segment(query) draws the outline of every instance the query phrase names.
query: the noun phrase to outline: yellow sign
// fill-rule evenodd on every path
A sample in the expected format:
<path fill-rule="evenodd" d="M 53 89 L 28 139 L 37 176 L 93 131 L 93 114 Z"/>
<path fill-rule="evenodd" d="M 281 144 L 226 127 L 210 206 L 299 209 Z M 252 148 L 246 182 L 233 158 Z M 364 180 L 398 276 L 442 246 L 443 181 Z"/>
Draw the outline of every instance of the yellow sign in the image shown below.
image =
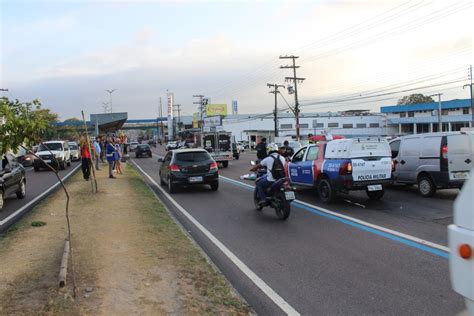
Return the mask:
<path fill-rule="evenodd" d="M 193 128 L 199 128 L 199 113 L 193 113 L 193 119 L 192 124 Z"/>
<path fill-rule="evenodd" d="M 217 115 L 223 116 L 227 116 L 227 104 L 209 104 L 207 105 L 206 106 L 206 115 L 209 116 L 219 116 Z"/>

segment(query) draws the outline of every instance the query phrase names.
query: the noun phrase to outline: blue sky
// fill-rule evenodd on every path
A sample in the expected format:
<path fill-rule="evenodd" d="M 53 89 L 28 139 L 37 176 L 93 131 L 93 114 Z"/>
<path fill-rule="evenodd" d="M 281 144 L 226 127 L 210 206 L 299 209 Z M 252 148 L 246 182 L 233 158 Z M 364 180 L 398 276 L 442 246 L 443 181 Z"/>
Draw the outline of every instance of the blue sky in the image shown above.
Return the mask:
<path fill-rule="evenodd" d="M 233 98 L 239 100 L 240 112 L 269 112 L 273 103 L 265 86 L 268 81 L 281 83 L 288 73 L 279 69 L 278 55 L 296 53 L 301 56 L 301 75 L 307 78 L 301 89 L 301 99 L 314 100 L 374 89 L 443 72 L 448 74 L 438 80 L 448 81 L 459 77 L 472 61 L 472 35 L 465 23 L 472 15 L 472 6 L 468 1 L 459 4 L 440 1 L 223 1 L 16 1 L 2 0 L 0 6 L 1 13 L 0 64 L 0 86 L 10 90 L 7 96 L 27 100 L 37 98 L 65 118 L 79 115 L 81 108 L 89 113 L 101 111 L 101 104 L 109 99 L 104 89 L 117 89 L 113 96 L 115 110 L 128 111 L 131 118 L 147 118 L 156 116 L 159 98 L 169 89 L 175 93 L 176 101 L 182 104 L 186 115 L 193 113 L 192 94 L 205 93 L 213 101 L 230 103 Z M 364 107 L 378 110 L 381 102 L 363 103 L 342 104 L 340 109 Z M 446 97 L 467 97 L 463 91 L 453 86 L 446 86 Z M 398 34 L 396 30 L 412 24 L 414 28 Z M 397 33 L 377 38 L 377 32 Z M 313 111 L 326 111 L 332 108 L 314 107 Z M 373 20 L 374 27 L 363 26 Z M 427 24 L 415 25 L 427 18 Z M 300 47 L 311 44 L 305 50 Z"/>

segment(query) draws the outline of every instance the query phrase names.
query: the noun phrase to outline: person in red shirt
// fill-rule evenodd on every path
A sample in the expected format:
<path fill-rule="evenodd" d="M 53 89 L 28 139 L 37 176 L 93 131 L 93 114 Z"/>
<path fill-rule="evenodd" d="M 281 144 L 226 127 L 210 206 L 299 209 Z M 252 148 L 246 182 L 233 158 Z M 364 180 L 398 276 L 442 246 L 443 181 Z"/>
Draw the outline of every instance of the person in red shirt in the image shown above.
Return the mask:
<path fill-rule="evenodd" d="M 90 153 L 88 144 L 84 135 L 81 139 L 80 143 L 81 155 L 82 168 L 83 176 L 86 181 L 88 181 L 90 176 L 91 157 L 91 153 Z"/>

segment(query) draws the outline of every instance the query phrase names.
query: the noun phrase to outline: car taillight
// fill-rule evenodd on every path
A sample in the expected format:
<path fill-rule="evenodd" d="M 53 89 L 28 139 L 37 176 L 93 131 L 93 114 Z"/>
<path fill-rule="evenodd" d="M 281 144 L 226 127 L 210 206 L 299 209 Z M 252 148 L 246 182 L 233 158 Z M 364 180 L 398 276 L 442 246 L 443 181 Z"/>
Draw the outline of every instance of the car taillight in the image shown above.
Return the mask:
<path fill-rule="evenodd" d="M 180 172 L 180 169 L 178 165 L 173 164 L 169 166 L 169 170 L 172 172 Z"/>
<path fill-rule="evenodd" d="M 443 159 L 447 159 L 448 150 L 448 146 L 447 145 L 443 145 L 442 148 L 442 157 Z"/>
<path fill-rule="evenodd" d="M 351 174 L 352 174 L 352 163 L 350 162 L 345 162 L 341 165 L 340 170 L 340 175 Z"/>
<path fill-rule="evenodd" d="M 210 171 L 218 170 L 218 166 L 217 162 L 212 162 L 210 165 Z"/>

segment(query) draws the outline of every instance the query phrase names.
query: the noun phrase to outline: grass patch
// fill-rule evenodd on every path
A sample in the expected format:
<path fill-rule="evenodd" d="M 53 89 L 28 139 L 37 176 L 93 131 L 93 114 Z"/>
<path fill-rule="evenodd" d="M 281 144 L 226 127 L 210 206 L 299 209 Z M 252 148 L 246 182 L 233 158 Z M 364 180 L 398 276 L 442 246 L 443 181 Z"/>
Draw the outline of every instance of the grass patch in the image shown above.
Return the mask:
<path fill-rule="evenodd" d="M 36 227 L 38 227 L 45 226 L 47 223 L 43 221 L 33 221 L 31 224 L 31 226 Z"/>
<path fill-rule="evenodd" d="M 235 296 L 230 285 L 223 275 L 216 271 L 206 260 L 200 252 L 182 231 L 178 224 L 171 218 L 163 205 L 156 197 L 135 169 L 128 165 L 127 172 L 130 177 L 128 178 L 136 194 L 141 197 L 137 201 L 137 210 L 140 210 L 147 220 L 158 234 L 160 242 L 159 246 L 168 257 L 172 258 L 177 268 L 178 275 L 181 283 L 191 286 L 199 298 L 190 297 L 186 305 L 190 312 L 202 312 L 206 314 L 219 314 L 224 313 L 249 314 L 251 310 L 248 305 L 239 298 Z"/>

